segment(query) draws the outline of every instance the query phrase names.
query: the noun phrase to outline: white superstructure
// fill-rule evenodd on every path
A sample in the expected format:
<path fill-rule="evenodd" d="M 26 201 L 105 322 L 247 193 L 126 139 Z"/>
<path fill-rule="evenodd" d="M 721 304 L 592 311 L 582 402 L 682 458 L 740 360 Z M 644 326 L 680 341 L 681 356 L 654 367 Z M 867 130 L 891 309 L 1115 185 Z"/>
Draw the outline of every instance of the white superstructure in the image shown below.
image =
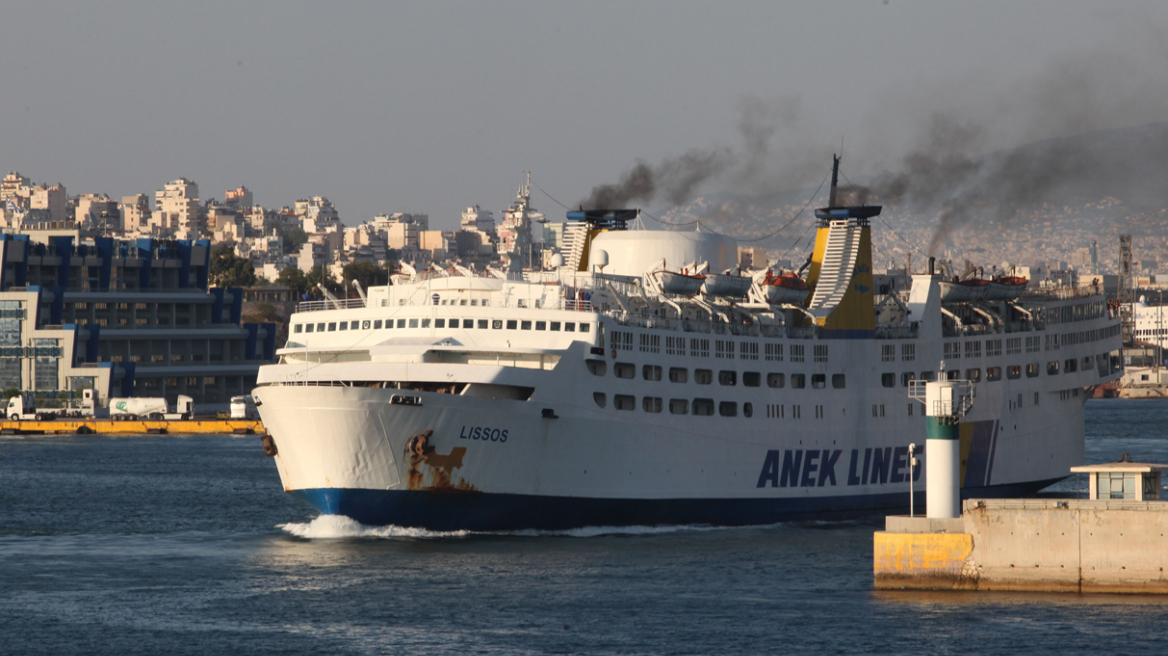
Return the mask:
<path fill-rule="evenodd" d="M 869 219 L 880 209 L 860 207 L 819 210 L 820 230 L 808 280 L 811 307 L 763 304 L 753 289 L 748 297 L 676 296 L 660 292 L 649 275 L 619 275 L 584 266 L 519 276 L 414 275 L 393 286 L 371 288 L 365 300 L 304 303 L 291 320 L 290 336 L 277 364 L 262 368 L 254 397 L 275 445 L 275 460 L 284 486 L 327 513 L 346 514 L 364 523 L 471 529 L 556 528 L 586 525 L 677 523 L 747 524 L 816 517 L 841 517 L 908 504 L 909 482 L 922 472 L 909 466 L 907 444 L 924 440 L 925 408 L 905 395 L 910 383 L 944 371 L 972 382 L 976 403 L 959 425 L 962 487 L 967 494 L 1002 495 L 1038 490 L 1083 461 L 1083 390 L 1119 376 L 1120 326 L 1101 295 L 1076 289 L 1006 300 L 942 304 L 937 275 L 914 275 L 906 297 L 876 295 L 872 288 Z M 599 242 L 639 248 L 634 231 L 602 241 L 626 227 L 623 213 L 569 213 L 583 238 L 579 261 Z M 720 248 L 721 236 L 711 235 L 700 247 Z M 661 237 L 648 231 L 643 242 L 654 243 Z"/>

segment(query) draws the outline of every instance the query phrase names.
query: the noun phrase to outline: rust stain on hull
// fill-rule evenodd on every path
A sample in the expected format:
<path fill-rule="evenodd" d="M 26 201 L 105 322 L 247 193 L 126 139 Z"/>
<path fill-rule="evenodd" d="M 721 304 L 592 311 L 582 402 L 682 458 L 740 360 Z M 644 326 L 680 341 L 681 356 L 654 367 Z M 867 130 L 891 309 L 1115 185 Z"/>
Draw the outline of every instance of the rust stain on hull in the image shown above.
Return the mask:
<path fill-rule="evenodd" d="M 409 465 L 407 481 L 407 489 L 414 491 L 459 492 L 477 492 L 476 488 L 460 476 L 455 476 L 454 470 L 462 467 L 467 447 L 453 447 L 449 454 L 438 454 L 434 446 L 428 444 L 433 430 L 428 430 L 413 437 L 407 441 L 404 455 L 408 459 Z"/>

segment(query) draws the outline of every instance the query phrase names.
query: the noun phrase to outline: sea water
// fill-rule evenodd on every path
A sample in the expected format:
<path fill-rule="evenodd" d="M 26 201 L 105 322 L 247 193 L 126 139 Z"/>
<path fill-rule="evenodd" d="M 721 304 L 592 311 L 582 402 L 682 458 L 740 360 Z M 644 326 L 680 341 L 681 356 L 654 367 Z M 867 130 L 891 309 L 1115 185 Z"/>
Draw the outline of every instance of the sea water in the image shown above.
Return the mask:
<path fill-rule="evenodd" d="M 501 534 L 439 533 L 394 527 L 366 527 L 341 517 L 322 516 L 282 491 L 275 469 L 255 437 L 92 436 L 0 437 L 0 654 L 733 654 L 792 653 L 1067 654 L 1090 649 L 1108 653 L 1161 653 L 1168 642 L 1168 598 L 1149 596 L 873 591 L 872 534 L 883 520 L 795 523 L 750 528 L 652 527 Z M 1135 460 L 1168 463 L 1168 402 L 1107 400 L 1087 402 L 1087 460 L 1096 463 L 1128 454 Z M 1086 481 L 1074 477 L 1056 486 L 1062 492 L 1082 491 Z"/>

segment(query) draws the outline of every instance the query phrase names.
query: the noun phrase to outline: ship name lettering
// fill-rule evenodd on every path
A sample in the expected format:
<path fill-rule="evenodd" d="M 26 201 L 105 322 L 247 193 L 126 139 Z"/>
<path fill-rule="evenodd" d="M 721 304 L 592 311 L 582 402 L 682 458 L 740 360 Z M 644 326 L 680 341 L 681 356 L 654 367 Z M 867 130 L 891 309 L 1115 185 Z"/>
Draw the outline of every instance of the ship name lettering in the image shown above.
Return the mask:
<path fill-rule="evenodd" d="M 837 486 L 836 466 L 842 455 L 842 450 L 768 450 L 757 483 L 757 487 L 814 487 Z M 922 469 L 920 463 L 910 468 L 907 446 L 855 449 L 850 450 L 846 486 L 877 485 L 908 482 L 910 474 L 913 481 L 919 481 Z M 923 455 L 924 448 L 918 446 L 917 455 Z"/>
<path fill-rule="evenodd" d="M 460 430 L 460 439 L 465 439 L 487 441 L 503 443 L 507 441 L 509 429 L 504 429 L 494 428 L 487 426 L 464 426 Z"/>

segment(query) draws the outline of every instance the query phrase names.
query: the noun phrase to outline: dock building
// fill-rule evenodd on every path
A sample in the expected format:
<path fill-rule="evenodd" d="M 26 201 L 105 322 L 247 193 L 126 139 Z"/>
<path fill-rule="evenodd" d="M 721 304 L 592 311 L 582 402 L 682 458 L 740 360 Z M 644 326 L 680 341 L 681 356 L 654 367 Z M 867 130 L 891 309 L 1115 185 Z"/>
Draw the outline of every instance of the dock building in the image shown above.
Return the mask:
<path fill-rule="evenodd" d="M 276 332 L 274 324 L 241 324 L 243 297 L 241 290 L 209 288 L 210 240 L 117 240 L 106 237 L 80 240 L 77 235 L 0 234 L 0 390 L 15 388 L 49 395 L 80 396 L 81 389 L 95 388 L 101 403 L 112 396 L 164 396 L 173 403 L 179 394 L 190 395 L 197 404 L 227 404 L 233 395 L 247 394 L 254 386 L 258 366 L 274 359 Z"/>

